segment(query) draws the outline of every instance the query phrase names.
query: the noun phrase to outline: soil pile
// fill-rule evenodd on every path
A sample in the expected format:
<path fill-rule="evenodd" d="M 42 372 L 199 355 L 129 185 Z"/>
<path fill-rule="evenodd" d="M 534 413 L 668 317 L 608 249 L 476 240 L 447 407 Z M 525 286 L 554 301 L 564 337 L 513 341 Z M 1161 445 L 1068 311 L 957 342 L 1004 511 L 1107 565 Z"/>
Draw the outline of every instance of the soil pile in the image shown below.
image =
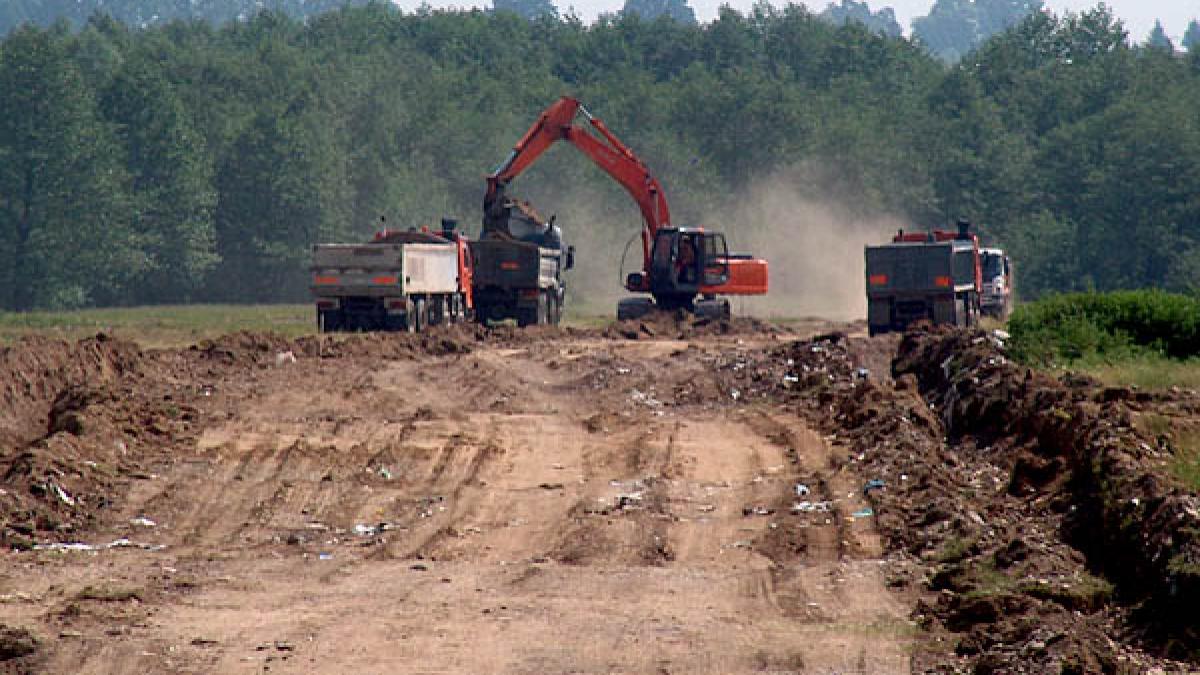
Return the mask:
<path fill-rule="evenodd" d="M 1197 507 L 1195 495 L 1166 476 L 1170 449 L 1139 433 L 1133 422 L 1134 391 L 1106 389 L 1082 377 L 1052 379 L 1011 363 L 997 337 L 977 332 L 935 330 L 911 332 L 900 344 L 890 379 L 861 365 L 873 359 L 868 343 L 836 334 L 780 347 L 732 375 L 748 395 L 790 401 L 845 451 L 845 464 L 869 479 L 863 486 L 889 550 L 907 562 L 892 582 L 925 592 L 916 617 L 929 632 L 946 633 L 951 650 L 917 653 L 914 670 L 993 672 L 1137 672 L 1165 658 L 1192 659 L 1197 645 L 1194 625 L 1185 612 L 1196 601 Z"/>
<path fill-rule="evenodd" d="M 164 453 L 175 440 L 185 436 L 198 411 L 174 393 L 179 387 L 168 374 L 171 370 L 155 356 L 142 352 L 136 345 L 99 335 L 73 344 L 54 340 L 28 339 L 4 350 L 0 358 L 0 382 L 4 403 L 0 422 L 0 545 L 26 548 L 38 542 L 74 540 L 105 509 L 128 481 L 145 475 L 146 450 Z"/>
<path fill-rule="evenodd" d="M 601 334 L 604 338 L 633 340 L 644 339 L 676 339 L 683 340 L 700 337 L 739 334 L 775 335 L 781 333 L 777 327 L 767 322 L 750 317 L 739 317 L 723 319 L 707 317 L 699 317 L 684 310 L 678 310 L 673 312 L 655 311 L 642 318 L 613 322 L 603 329 Z"/>

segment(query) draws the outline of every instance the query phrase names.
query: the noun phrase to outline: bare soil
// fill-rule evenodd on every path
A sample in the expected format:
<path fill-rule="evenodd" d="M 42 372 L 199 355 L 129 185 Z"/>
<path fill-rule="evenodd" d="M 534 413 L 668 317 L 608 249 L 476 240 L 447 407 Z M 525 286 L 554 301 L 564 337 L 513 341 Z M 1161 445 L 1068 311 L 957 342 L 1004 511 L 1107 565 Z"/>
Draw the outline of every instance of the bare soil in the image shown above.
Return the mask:
<path fill-rule="evenodd" d="M 593 330 L 453 327 L 422 335 L 284 338 L 243 332 L 178 350 L 147 350 L 102 336 L 76 343 L 30 338 L 0 353 L 0 673 L 743 673 L 1136 672 L 1185 669 L 1194 648 L 1195 497 L 1164 471 L 1168 450 L 1136 429 L 1135 418 L 1153 408 L 1179 419 L 1192 413 L 1187 392 L 1159 399 L 1031 374 L 1005 361 L 1002 347 L 985 334 L 931 332 L 867 339 L 859 326 L 812 321 L 780 326 L 749 320 L 699 322 L 666 316 Z"/>

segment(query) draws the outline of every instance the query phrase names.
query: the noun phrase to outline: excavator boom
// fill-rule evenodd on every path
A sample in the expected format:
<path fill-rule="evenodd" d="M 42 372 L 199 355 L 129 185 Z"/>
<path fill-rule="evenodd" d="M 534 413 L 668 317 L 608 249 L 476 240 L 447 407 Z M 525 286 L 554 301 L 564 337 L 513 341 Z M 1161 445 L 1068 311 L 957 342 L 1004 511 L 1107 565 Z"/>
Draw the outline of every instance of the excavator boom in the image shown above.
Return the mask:
<path fill-rule="evenodd" d="M 637 156 L 608 130 L 602 121 L 592 116 L 575 98 L 562 97 L 544 111 L 518 142 L 504 162 L 488 178 L 488 188 L 484 204 L 485 214 L 495 213 L 503 204 L 503 193 L 507 184 L 531 165 L 554 143 L 560 140 L 568 141 L 623 187 L 637 204 L 644 220 L 642 233 L 643 253 L 643 269 L 649 269 L 652 244 L 656 232 L 661 228 L 670 226 L 670 211 L 661 186 Z M 574 124 L 580 114 L 601 137 L 594 136 L 584 127 Z"/>
<path fill-rule="evenodd" d="M 630 274 L 625 284 L 629 291 L 651 293 L 659 307 L 693 309 L 718 307 L 721 313 L 728 315 L 728 303 L 715 297 L 721 294 L 755 295 L 767 292 L 767 264 L 765 260 L 728 253 L 723 235 L 697 228 L 672 228 L 669 208 L 660 184 L 641 160 L 609 130 L 601 120 L 595 118 L 574 98 L 562 97 L 546 109 L 520 139 L 504 162 L 487 179 L 487 191 L 484 201 L 484 229 L 506 229 L 509 206 L 504 194 L 507 184 L 529 167 L 555 142 L 564 140 L 572 144 L 623 187 L 637 203 L 643 219 L 641 234 L 643 253 L 642 274 Z M 622 302 L 618 309 L 619 317 L 644 310 L 649 299 Z M 587 126 L 576 122 L 580 115 L 587 121 Z"/>

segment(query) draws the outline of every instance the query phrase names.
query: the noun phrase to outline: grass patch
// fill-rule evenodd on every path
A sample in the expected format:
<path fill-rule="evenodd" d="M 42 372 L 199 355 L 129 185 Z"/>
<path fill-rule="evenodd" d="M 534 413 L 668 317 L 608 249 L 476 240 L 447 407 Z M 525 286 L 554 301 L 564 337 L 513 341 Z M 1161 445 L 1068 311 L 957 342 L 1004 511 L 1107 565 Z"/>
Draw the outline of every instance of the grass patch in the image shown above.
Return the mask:
<path fill-rule="evenodd" d="M 1069 364 L 1070 368 L 1087 374 L 1110 386 L 1136 386 L 1147 389 L 1166 389 L 1172 387 L 1200 389 L 1200 359 L 1195 358 L 1180 360 L 1149 354 L 1140 354 L 1120 358 L 1079 360 Z"/>
<path fill-rule="evenodd" d="M 1029 580 L 1023 581 L 1018 588 L 1028 596 L 1054 602 L 1068 609 L 1089 612 L 1096 611 L 1105 605 L 1112 597 L 1115 588 L 1108 580 L 1086 573 L 1082 573 L 1068 582 L 1058 580 L 1045 584 Z"/>
<path fill-rule="evenodd" d="M 977 539 L 973 538 L 951 537 L 946 540 L 934 557 L 935 561 L 943 563 L 954 563 L 959 562 L 978 552 Z"/>
<path fill-rule="evenodd" d="M 75 340 L 94 335 L 101 332 L 137 342 L 145 347 L 179 347 L 240 330 L 265 332 L 269 331 L 292 337 L 315 332 L 314 310 L 310 304 L 297 305 L 185 305 L 90 309 L 71 311 L 0 312 L 0 343 L 10 343 L 24 336 L 39 335 Z"/>
<path fill-rule="evenodd" d="M 1170 474 L 1179 480 L 1191 490 L 1200 491 L 1200 431 L 1192 426 L 1174 421 L 1169 416 L 1153 413 L 1143 413 L 1137 416 L 1137 428 L 1155 439 L 1166 439 L 1173 452 L 1167 468 Z"/>
<path fill-rule="evenodd" d="M 1172 438 L 1173 455 L 1169 465 L 1170 472 L 1192 490 L 1200 492 L 1200 433 L 1194 429 L 1175 433 Z"/>

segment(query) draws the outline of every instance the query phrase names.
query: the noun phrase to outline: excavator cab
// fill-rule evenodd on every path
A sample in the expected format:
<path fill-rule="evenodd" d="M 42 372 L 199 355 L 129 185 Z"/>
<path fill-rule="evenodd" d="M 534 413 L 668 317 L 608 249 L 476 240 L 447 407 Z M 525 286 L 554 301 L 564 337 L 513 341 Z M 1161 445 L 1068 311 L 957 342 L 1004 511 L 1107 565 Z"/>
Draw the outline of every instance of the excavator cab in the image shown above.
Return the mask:
<path fill-rule="evenodd" d="M 662 228 L 656 231 L 652 249 L 649 290 L 661 304 L 665 304 L 677 307 L 691 307 L 692 299 L 701 292 L 702 287 L 720 285 L 728 279 L 729 271 L 727 246 L 723 235 L 690 228 Z"/>

